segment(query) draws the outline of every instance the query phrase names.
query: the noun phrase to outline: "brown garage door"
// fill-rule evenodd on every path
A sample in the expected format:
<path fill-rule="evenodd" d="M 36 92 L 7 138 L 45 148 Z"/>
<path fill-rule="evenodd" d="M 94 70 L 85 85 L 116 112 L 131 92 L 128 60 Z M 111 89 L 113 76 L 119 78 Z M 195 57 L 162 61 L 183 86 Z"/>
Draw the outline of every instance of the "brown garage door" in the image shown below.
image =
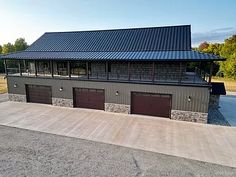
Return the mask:
<path fill-rule="evenodd" d="M 26 92 L 27 98 L 27 102 L 40 103 L 48 104 L 52 104 L 52 94 L 51 87 L 47 86 L 35 85 L 26 85 Z"/>
<path fill-rule="evenodd" d="M 150 115 L 153 116 L 166 117 L 170 118 L 171 112 L 171 95 L 158 94 L 148 93 L 141 93 L 133 92 L 131 95 L 131 113 L 134 114 Z"/>
<path fill-rule="evenodd" d="M 74 107 L 87 108 L 93 109 L 97 109 L 104 110 L 104 103 L 105 101 L 104 90 L 98 89 L 94 89 L 78 88 L 74 88 Z"/>

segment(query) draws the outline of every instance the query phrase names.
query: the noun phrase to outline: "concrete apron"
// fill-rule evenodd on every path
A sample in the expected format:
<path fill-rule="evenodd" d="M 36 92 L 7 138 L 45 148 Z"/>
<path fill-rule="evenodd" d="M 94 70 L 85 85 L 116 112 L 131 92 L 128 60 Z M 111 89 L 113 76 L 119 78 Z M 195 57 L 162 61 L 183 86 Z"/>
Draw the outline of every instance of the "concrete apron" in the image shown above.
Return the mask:
<path fill-rule="evenodd" d="M 236 127 L 227 127 L 203 124 L 172 120 L 148 116 L 132 115 L 105 112 L 103 111 L 74 108 L 65 108 L 48 105 L 27 103 L 8 102 L 0 103 L 0 124 L 8 126 L 21 128 L 60 135 L 78 138 L 117 145 L 171 155 L 218 164 L 234 167 L 236 167 Z"/>

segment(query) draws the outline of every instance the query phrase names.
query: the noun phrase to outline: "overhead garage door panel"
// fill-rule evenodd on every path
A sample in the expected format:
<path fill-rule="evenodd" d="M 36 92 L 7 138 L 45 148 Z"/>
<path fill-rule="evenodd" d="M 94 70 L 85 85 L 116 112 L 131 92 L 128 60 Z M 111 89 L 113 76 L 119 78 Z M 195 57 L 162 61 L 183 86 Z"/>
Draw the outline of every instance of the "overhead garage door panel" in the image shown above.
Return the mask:
<path fill-rule="evenodd" d="M 104 91 L 99 89 L 87 89 L 75 88 L 74 91 L 74 107 L 87 108 L 93 109 L 97 109 L 104 110 L 104 104 L 105 100 Z"/>
<path fill-rule="evenodd" d="M 27 102 L 40 103 L 48 104 L 52 104 L 52 94 L 51 87 L 47 86 L 35 85 L 26 85 L 26 92 L 27 98 Z"/>
<path fill-rule="evenodd" d="M 132 114 L 138 114 L 155 116 L 164 117 L 170 117 L 171 109 L 171 96 L 169 95 L 152 94 L 138 93 L 132 93 L 131 104 L 131 110 Z"/>

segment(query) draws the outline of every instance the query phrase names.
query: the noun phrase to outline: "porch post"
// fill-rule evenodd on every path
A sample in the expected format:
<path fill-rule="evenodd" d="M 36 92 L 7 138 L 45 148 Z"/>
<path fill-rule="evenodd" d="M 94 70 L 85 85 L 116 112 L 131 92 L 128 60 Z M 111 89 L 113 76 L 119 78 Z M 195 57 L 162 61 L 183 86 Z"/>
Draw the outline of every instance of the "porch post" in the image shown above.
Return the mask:
<path fill-rule="evenodd" d="M 89 79 L 89 64 L 87 60 L 86 62 L 86 69 L 87 79 Z"/>
<path fill-rule="evenodd" d="M 155 62 L 153 60 L 152 65 L 152 82 L 154 82 L 155 72 Z"/>
<path fill-rule="evenodd" d="M 67 61 L 67 65 L 68 73 L 69 78 L 71 78 L 71 70 L 70 61 Z"/>
<path fill-rule="evenodd" d="M 180 62 L 179 71 L 180 69 L 179 74 L 179 79 L 178 80 L 180 84 L 182 80 L 182 62 Z"/>
<path fill-rule="evenodd" d="M 37 64 L 36 60 L 34 60 L 35 68 L 35 75 L 37 78 Z"/>
<path fill-rule="evenodd" d="M 51 76 L 54 77 L 54 75 L 53 70 L 54 72 L 53 66 L 53 62 L 54 61 L 50 60 L 51 72 Z"/>
<path fill-rule="evenodd" d="M 211 84 L 212 77 L 213 67 L 213 62 L 210 63 L 210 68 L 209 79 L 208 83 Z"/>
<path fill-rule="evenodd" d="M 128 79 L 130 82 L 130 60 L 128 63 Z"/>
<path fill-rule="evenodd" d="M 7 67 L 7 63 L 5 58 L 4 61 L 4 67 L 6 75 L 8 75 Z"/>
<path fill-rule="evenodd" d="M 108 61 L 106 61 L 106 79 L 109 80 L 109 76 L 108 67 Z"/>
<path fill-rule="evenodd" d="M 18 61 L 18 65 L 20 76 L 22 76 L 21 68 L 21 64 L 19 59 Z"/>

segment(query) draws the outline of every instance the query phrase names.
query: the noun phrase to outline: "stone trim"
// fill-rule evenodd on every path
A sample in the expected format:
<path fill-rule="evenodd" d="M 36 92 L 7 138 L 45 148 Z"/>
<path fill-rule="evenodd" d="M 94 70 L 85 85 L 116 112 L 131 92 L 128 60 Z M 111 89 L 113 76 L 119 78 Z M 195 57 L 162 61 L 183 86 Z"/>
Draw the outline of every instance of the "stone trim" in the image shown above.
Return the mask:
<path fill-rule="evenodd" d="M 73 107 L 73 100 L 72 99 L 58 98 L 52 98 L 52 105 L 56 106 L 67 107 Z"/>
<path fill-rule="evenodd" d="M 105 103 L 105 111 L 111 112 L 120 113 L 130 114 L 130 105 L 121 104 L 109 103 Z"/>
<path fill-rule="evenodd" d="M 16 94 L 8 93 L 8 97 L 9 101 L 24 102 L 26 102 L 26 95 Z"/>
<path fill-rule="evenodd" d="M 207 123 L 208 113 L 198 112 L 187 111 L 177 110 L 171 110 L 171 119 L 178 120 L 193 122 L 202 123 Z"/>

